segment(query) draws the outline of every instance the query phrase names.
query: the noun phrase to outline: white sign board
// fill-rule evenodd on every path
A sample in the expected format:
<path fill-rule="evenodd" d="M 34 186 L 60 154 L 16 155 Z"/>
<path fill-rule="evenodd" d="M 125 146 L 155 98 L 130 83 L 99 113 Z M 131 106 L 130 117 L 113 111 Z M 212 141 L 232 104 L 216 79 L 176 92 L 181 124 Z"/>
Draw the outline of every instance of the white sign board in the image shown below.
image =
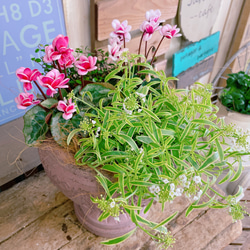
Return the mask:
<path fill-rule="evenodd" d="M 221 3 L 221 0 L 181 0 L 179 6 L 179 14 L 178 12 L 179 23 L 182 33 L 186 39 L 193 42 L 198 41 L 203 38 L 209 35 L 218 15 Z"/>

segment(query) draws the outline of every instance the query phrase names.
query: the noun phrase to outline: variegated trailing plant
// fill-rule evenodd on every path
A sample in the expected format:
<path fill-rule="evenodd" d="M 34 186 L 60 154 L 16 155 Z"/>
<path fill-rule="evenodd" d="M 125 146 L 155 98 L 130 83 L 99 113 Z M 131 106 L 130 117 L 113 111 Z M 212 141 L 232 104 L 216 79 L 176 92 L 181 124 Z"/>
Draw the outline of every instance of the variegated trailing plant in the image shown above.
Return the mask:
<path fill-rule="evenodd" d="M 163 71 L 157 72 L 148 63 L 141 63 L 141 57 L 123 52 L 123 58 L 116 68 L 105 78 L 106 82 L 113 78 L 118 81 L 114 90 L 109 91 L 108 96 L 112 99 L 109 106 L 104 106 L 101 98 L 98 107 L 93 106 L 90 102 L 86 102 L 85 96 L 93 100 L 91 93 L 87 91 L 83 93 L 83 97 L 71 96 L 75 103 L 82 103 L 90 108 L 84 113 L 85 118 L 80 122 L 80 126 L 68 135 L 68 144 L 73 137 L 78 137 L 80 148 L 75 155 L 76 162 L 80 165 L 87 165 L 96 170 L 96 178 L 105 190 L 105 196 L 99 197 L 92 197 L 92 201 L 103 211 L 99 220 L 103 220 L 110 216 L 118 218 L 120 213 L 127 212 L 136 225 L 165 247 L 171 246 L 174 240 L 165 225 L 178 214 L 176 213 L 158 224 L 143 218 L 139 215 L 143 198 L 150 200 L 144 211 L 147 212 L 151 207 L 154 200 L 161 203 L 163 209 L 166 202 L 175 202 L 175 198 L 183 195 L 189 198 L 190 204 L 186 212 L 186 216 L 194 209 L 207 207 L 214 208 L 227 208 L 234 220 L 242 219 L 244 211 L 236 201 L 242 193 L 242 189 L 234 196 L 225 196 L 217 191 L 213 186 L 217 179 L 224 170 L 229 170 L 228 174 L 219 183 L 223 183 L 232 177 L 231 181 L 235 181 L 240 175 L 242 170 L 241 157 L 244 153 L 236 151 L 231 151 L 230 147 L 222 148 L 226 145 L 225 138 L 235 136 L 233 128 L 225 125 L 221 119 L 217 119 L 216 113 L 219 109 L 211 103 L 211 85 L 196 84 L 191 90 L 177 89 L 171 89 L 167 82 L 176 78 L 166 77 Z M 135 230 L 121 237 L 103 242 L 103 244 L 115 244 L 128 238 Z M 100 169 L 112 172 L 115 178 L 111 180 L 102 174 Z M 142 79 L 144 75 L 152 75 L 154 79 L 146 84 Z M 246 149 L 248 145 L 244 137 L 236 140 Z M 236 171 L 232 165 L 237 162 L 239 167 Z M 200 201 L 202 196 L 206 197 L 206 203 Z M 80 137 L 82 133 L 87 134 L 85 138 Z M 140 71 L 134 74 L 139 66 Z"/>

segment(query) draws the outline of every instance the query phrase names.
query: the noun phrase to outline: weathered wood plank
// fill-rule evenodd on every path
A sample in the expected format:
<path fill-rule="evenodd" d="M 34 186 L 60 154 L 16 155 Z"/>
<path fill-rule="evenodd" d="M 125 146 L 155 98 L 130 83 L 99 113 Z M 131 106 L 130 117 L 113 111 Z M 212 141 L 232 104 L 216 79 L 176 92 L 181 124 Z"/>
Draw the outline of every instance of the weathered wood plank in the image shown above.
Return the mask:
<path fill-rule="evenodd" d="M 241 221 L 238 221 L 238 222 L 231 224 L 225 229 L 220 233 L 210 242 L 208 244 L 203 250 L 209 250 L 222 249 L 228 245 L 228 243 L 240 236 L 240 235 L 242 232 L 242 225 Z"/>
<path fill-rule="evenodd" d="M 241 13 L 236 31 L 229 54 L 229 58 L 235 53 L 245 44 L 250 41 L 250 1 L 245 1 L 244 5 L 242 9 L 242 13 Z M 239 61 L 235 61 L 232 66 L 232 70 L 233 72 L 237 72 L 244 69 L 246 63 L 249 61 L 250 57 L 250 47 L 247 54 L 246 53 L 242 54 L 239 58 Z"/>
<path fill-rule="evenodd" d="M 1 161 L 0 168 L 0 186 L 1 186 L 10 181 L 30 170 L 35 167 L 37 167 L 40 163 L 40 159 L 36 148 L 32 148 L 25 145 L 24 138 L 22 131 L 23 125 L 23 118 L 20 118 L 0 126 L 0 136 L 1 140 L 0 145 L 0 157 Z"/>
<path fill-rule="evenodd" d="M 0 247 L 3 250 L 25 250 L 30 249 L 45 250 L 54 250 L 59 248 L 78 236 L 85 230 L 78 222 L 73 209 L 73 204 L 71 201 L 67 201 L 67 202 L 60 206 L 54 209 L 50 212 L 40 217 L 29 225 L 6 241 L 1 244 Z"/>
<path fill-rule="evenodd" d="M 204 76 L 213 70 L 214 58 L 213 56 L 206 59 L 204 60 L 192 67 L 183 72 L 176 77 L 180 80 L 177 81 L 177 87 L 180 88 L 185 88 L 193 84 L 197 81 L 203 76 Z"/>
<path fill-rule="evenodd" d="M 179 231 L 175 234 L 176 242 L 173 248 L 177 250 L 182 249 L 201 249 L 205 247 L 215 236 L 222 232 L 225 228 L 231 224 L 232 220 L 231 216 L 229 216 L 223 209 L 219 210 L 209 209 L 206 213 L 195 220 L 186 227 Z"/>
<path fill-rule="evenodd" d="M 12 236 L 12 235 L 21 230 L 37 219 L 41 216 L 48 212 L 55 207 L 60 205 L 68 200 L 50 181 L 43 171 L 42 172 L 16 185 L 10 189 L 0 193 L 0 241 L 1 242 Z"/>
<path fill-rule="evenodd" d="M 244 0 L 240 0 L 236 1 L 231 1 L 229 10 L 227 14 L 226 20 L 224 26 L 221 27 L 222 32 L 221 33 L 219 48 L 215 58 L 214 68 L 212 72 L 210 80 L 212 80 L 223 66 L 225 64 L 228 52 L 229 49 L 231 45 L 232 39 L 235 35 L 235 29 L 237 25 L 238 18 L 240 14 L 241 10 Z M 223 16 L 221 12 L 226 13 L 225 9 L 223 9 L 223 3 L 219 14 Z M 225 4 L 229 2 L 225 1 Z"/>
<path fill-rule="evenodd" d="M 145 19 L 145 12 L 151 9 L 155 10 L 159 8 L 162 14 L 162 19 L 168 20 L 175 17 L 177 10 L 178 4 L 178 0 L 142 0 L 132 1 L 122 0 L 110 0 L 106 1 L 104 0 L 100 0 L 96 1 L 97 11 L 96 17 L 97 21 L 97 34 L 96 39 L 100 41 L 108 38 L 110 33 L 112 30 L 111 22 L 115 19 L 117 19 L 121 21 L 128 20 L 129 25 L 131 25 L 133 30 L 139 29 L 140 25 Z"/>

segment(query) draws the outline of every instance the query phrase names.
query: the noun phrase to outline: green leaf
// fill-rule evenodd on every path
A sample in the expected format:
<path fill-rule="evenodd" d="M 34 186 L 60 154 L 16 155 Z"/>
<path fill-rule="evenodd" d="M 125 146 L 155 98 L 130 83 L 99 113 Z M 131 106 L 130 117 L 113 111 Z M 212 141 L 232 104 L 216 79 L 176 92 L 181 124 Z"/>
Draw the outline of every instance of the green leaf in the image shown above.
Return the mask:
<path fill-rule="evenodd" d="M 136 136 L 136 138 L 137 140 L 142 142 L 146 144 L 149 144 L 153 142 L 151 138 L 147 136 Z"/>
<path fill-rule="evenodd" d="M 127 172 L 121 167 L 117 164 L 109 165 L 111 164 L 107 164 L 103 166 L 102 169 L 107 171 L 116 173 L 120 173 L 122 174 Z"/>
<path fill-rule="evenodd" d="M 236 181 L 240 176 L 242 172 L 243 167 L 242 166 L 242 162 L 240 158 L 239 159 L 239 164 L 238 169 L 236 173 L 232 179 L 231 178 L 230 182 Z"/>
<path fill-rule="evenodd" d="M 140 186 L 152 186 L 152 183 L 144 181 L 131 181 L 131 183 L 130 181 L 131 185 Z"/>
<path fill-rule="evenodd" d="M 42 108 L 38 106 L 35 106 L 28 111 L 26 113 L 23 117 L 24 121 L 24 125 L 23 132 L 25 139 L 25 143 L 30 146 L 33 145 L 41 140 L 41 141 L 45 139 L 45 136 L 49 128 L 45 121 L 46 115 L 47 117 L 47 112 Z"/>
<path fill-rule="evenodd" d="M 128 238 L 135 232 L 136 228 L 131 231 L 119 237 L 107 240 L 108 241 L 102 241 L 101 244 L 108 245 L 114 245 L 122 242 Z"/>
<path fill-rule="evenodd" d="M 136 214 L 137 221 L 140 223 L 142 223 L 150 227 L 151 228 L 155 227 L 157 224 L 151 221 L 149 221 L 142 217 L 138 214 Z M 157 227 L 155 230 L 163 233 L 167 233 L 168 231 L 166 227 L 164 226 L 159 226 L 161 227 Z"/>
<path fill-rule="evenodd" d="M 108 212 L 104 212 L 99 216 L 98 221 L 102 221 L 106 219 L 110 216 L 110 213 Z"/>
<path fill-rule="evenodd" d="M 140 210 L 143 208 L 138 206 L 125 205 L 123 207 L 130 210 Z"/>
<path fill-rule="evenodd" d="M 100 173 L 98 173 L 100 174 L 96 176 L 97 179 L 104 189 L 107 195 L 110 196 L 110 194 L 107 184 L 107 182 L 104 176 Z"/>
<path fill-rule="evenodd" d="M 161 121 L 157 116 L 158 115 L 156 115 L 151 111 L 150 110 L 143 107 L 142 106 L 143 111 L 152 118 L 158 122 L 162 122 Z"/>
<path fill-rule="evenodd" d="M 172 220 L 178 213 L 178 211 L 176 212 L 161 222 L 151 229 L 157 229 L 159 227 L 164 225 Z"/>
<path fill-rule="evenodd" d="M 207 125 L 217 128 L 219 128 L 216 124 L 208 120 L 199 118 L 200 119 L 196 119 L 192 120 L 192 123 L 194 123 L 202 125 Z"/>
<path fill-rule="evenodd" d="M 53 98 L 49 98 L 47 99 L 42 102 L 41 103 L 42 106 L 46 108 L 51 109 L 53 106 L 54 108 L 56 104 L 57 105 L 58 102 L 59 101 Z"/>
<path fill-rule="evenodd" d="M 92 98 L 92 102 L 96 105 L 94 106 L 98 106 L 99 102 L 102 98 L 106 98 L 107 99 L 108 94 L 110 91 L 110 89 L 98 84 L 88 84 L 81 90 L 81 94 L 83 92 L 87 92 L 91 93 L 93 100 Z"/>
<path fill-rule="evenodd" d="M 170 129 L 161 129 L 161 132 L 163 136 L 165 135 L 170 136 L 174 136 L 176 133 L 174 130 Z"/>
<path fill-rule="evenodd" d="M 120 174 L 119 175 L 118 180 L 119 188 L 122 194 L 122 197 L 125 197 L 124 184 L 124 173 Z"/>
<path fill-rule="evenodd" d="M 231 176 L 233 172 L 234 171 L 230 170 L 228 172 L 222 180 L 221 181 L 220 180 L 218 184 L 222 184 L 228 180 Z"/>
<path fill-rule="evenodd" d="M 67 120 L 64 119 L 61 112 L 57 113 L 52 115 L 50 126 L 51 132 L 51 133 L 54 139 L 58 144 L 62 146 L 66 146 L 67 140 L 68 135 L 72 132 L 70 131 L 74 131 L 74 129 L 79 128 L 80 122 L 83 118 L 84 116 L 84 112 L 82 112 L 78 114 L 73 116 L 71 119 Z M 77 134 L 73 132 L 71 135 L 71 136 Z M 70 141 L 72 139 L 71 137 Z"/>
<path fill-rule="evenodd" d="M 154 198 L 152 198 L 150 202 L 149 202 L 144 210 L 144 214 L 146 214 L 152 205 L 154 201 Z"/>
<path fill-rule="evenodd" d="M 219 158 L 219 156 L 218 152 L 216 152 L 213 154 L 204 161 L 200 167 L 199 170 L 202 170 L 208 167 L 213 163 Z"/>
<path fill-rule="evenodd" d="M 207 202 L 203 203 L 199 205 L 193 205 L 191 206 L 195 209 L 199 209 L 207 207 L 214 202 L 214 198 L 216 197 L 216 195 Z"/>
<path fill-rule="evenodd" d="M 116 136 L 119 137 L 120 137 L 130 145 L 137 154 L 139 154 L 139 149 L 137 145 L 134 140 L 130 137 L 124 134 L 120 134 Z"/>

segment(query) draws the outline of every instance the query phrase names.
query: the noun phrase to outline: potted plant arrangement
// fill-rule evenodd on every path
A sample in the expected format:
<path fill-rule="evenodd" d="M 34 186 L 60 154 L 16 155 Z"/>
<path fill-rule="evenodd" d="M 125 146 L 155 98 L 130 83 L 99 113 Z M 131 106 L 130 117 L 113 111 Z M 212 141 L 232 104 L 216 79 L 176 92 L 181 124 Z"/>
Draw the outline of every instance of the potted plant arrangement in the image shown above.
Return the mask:
<path fill-rule="evenodd" d="M 226 181 L 233 175 L 232 182 L 240 176 L 242 170 L 241 156 L 249 153 L 249 145 L 246 141 L 246 136 L 240 137 L 238 132 L 231 126 L 227 126 L 216 115 L 218 108 L 210 102 L 212 86 L 199 84 L 190 90 L 176 89 L 168 87 L 168 81 L 175 78 L 165 76 L 163 71 L 156 72 L 151 65 L 159 47 L 155 51 L 153 58 L 149 64 L 146 59 L 148 53 L 141 55 L 130 54 L 125 47 L 130 38 L 129 32 L 131 28 L 127 23 L 114 20 L 112 24 L 114 31 L 111 36 L 108 55 L 99 51 L 99 56 L 87 53 L 77 48 L 73 57 L 73 49 L 68 48 L 68 38 L 60 35 L 55 38 L 52 44 L 40 49 L 46 53 L 42 59 L 33 59 L 42 65 L 44 73 L 24 68 L 17 69 L 17 76 L 24 84 L 24 92 L 15 99 L 19 108 L 35 105 L 24 114 L 24 133 L 26 144 L 33 146 L 38 144 L 40 156 L 46 172 L 51 179 L 74 203 L 76 214 L 85 227 L 92 232 L 105 237 L 117 237 L 102 243 L 107 245 L 116 244 L 128 238 L 139 227 L 164 247 L 172 246 L 174 239 L 165 226 L 177 213 L 158 223 L 146 219 L 147 214 L 154 202 L 162 203 L 162 210 L 167 202 L 175 203 L 175 198 L 183 195 L 190 199 L 190 205 L 186 212 L 186 216 L 194 209 L 205 207 L 218 208 L 227 208 L 234 220 L 242 219 L 244 209 L 236 202 L 236 198 L 242 194 L 242 188 L 235 196 L 226 196 L 216 190 L 213 186 L 216 180 L 225 169 L 230 170 L 228 175 L 222 179 L 221 183 Z M 139 46 L 141 49 L 142 41 L 148 42 L 154 32 L 159 30 L 163 38 L 170 39 L 179 35 L 179 28 L 161 24 L 159 10 L 151 10 L 146 13 L 146 19 L 141 26 L 142 38 Z M 245 151 L 233 150 L 229 147 L 224 148 L 226 136 L 232 136 Z M 27 91 L 32 90 L 31 81 L 37 86 L 41 94 L 33 94 Z M 233 159 L 240 164 L 236 171 L 228 160 Z M 206 197 L 206 202 L 201 202 L 201 196 Z M 107 55 L 114 61 L 107 61 Z"/>

